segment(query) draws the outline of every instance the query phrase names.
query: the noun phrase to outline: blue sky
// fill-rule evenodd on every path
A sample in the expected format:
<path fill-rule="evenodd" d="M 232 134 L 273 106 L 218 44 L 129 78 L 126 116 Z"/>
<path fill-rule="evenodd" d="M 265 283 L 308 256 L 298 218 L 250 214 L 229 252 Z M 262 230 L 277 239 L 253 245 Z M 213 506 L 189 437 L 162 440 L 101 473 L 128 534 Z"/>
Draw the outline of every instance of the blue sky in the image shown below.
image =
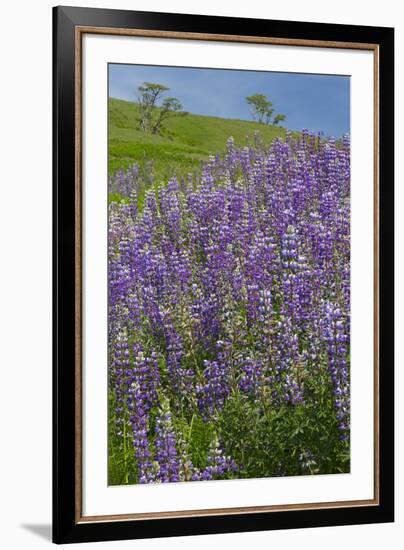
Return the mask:
<path fill-rule="evenodd" d="M 170 88 L 166 95 L 178 98 L 186 111 L 203 115 L 250 120 L 251 116 L 245 97 L 255 93 L 264 93 L 272 103 L 276 113 L 286 114 L 286 121 L 282 124 L 290 129 L 299 131 L 306 128 L 313 131 L 320 131 L 338 138 L 350 129 L 349 96 L 349 77 L 344 76 L 320 75 L 212 69 L 133 65 L 109 64 L 109 96 L 135 102 L 137 87 L 145 81 L 162 84 Z"/>

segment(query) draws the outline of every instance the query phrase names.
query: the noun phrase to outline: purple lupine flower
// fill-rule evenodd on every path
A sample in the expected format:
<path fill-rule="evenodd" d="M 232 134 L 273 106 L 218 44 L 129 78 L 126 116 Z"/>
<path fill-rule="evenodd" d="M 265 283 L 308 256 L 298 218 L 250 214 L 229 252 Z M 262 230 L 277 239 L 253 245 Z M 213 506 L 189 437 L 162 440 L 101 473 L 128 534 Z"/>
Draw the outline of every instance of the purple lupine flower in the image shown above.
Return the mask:
<path fill-rule="evenodd" d="M 334 404 L 341 440 L 347 440 L 349 437 L 349 412 L 350 394 L 349 371 L 347 359 L 349 340 L 343 314 L 339 306 L 328 302 L 325 306 L 325 321 L 324 334 L 327 345 L 328 361 L 328 368 L 330 375 L 333 388 Z"/>
<path fill-rule="evenodd" d="M 217 436 L 215 435 L 208 450 L 206 467 L 200 472 L 199 479 L 205 481 L 219 478 L 226 474 L 238 471 L 238 467 L 234 460 L 229 456 L 225 455 L 221 447 Z"/>
<path fill-rule="evenodd" d="M 157 402 L 157 391 L 160 385 L 160 377 L 157 352 L 153 351 L 148 355 L 146 355 L 138 344 L 134 344 L 133 349 L 133 367 L 132 376 L 133 382 L 137 383 L 140 392 L 143 400 L 144 407 L 148 410 Z"/>
<path fill-rule="evenodd" d="M 223 407 L 226 398 L 230 391 L 229 382 L 229 376 L 228 367 L 225 362 L 219 361 L 212 361 L 204 360 L 204 383 L 197 386 L 197 398 L 199 410 L 206 417 L 213 415 Z"/>
<path fill-rule="evenodd" d="M 148 436 L 148 416 L 146 403 L 143 396 L 138 383 L 133 382 L 131 386 L 130 407 L 131 413 L 130 420 L 133 436 L 132 443 L 135 457 L 137 464 L 139 483 L 148 483 L 155 480 L 153 464 L 152 465 Z"/>
<path fill-rule="evenodd" d="M 174 427 L 180 432 L 193 415 L 199 415 L 207 424 L 219 420 L 228 399 L 236 395 L 269 396 L 271 407 L 306 405 L 305 379 L 315 377 L 326 352 L 335 412 L 341 439 L 349 438 L 350 231 L 350 145 L 348 136 L 338 142 L 304 130 L 299 138 L 290 133 L 266 147 L 256 136 L 240 149 L 230 137 L 225 155 L 211 155 L 198 174 L 179 179 L 175 177 L 155 188 L 150 169 L 141 175 L 136 166 L 116 173 L 109 181 L 109 191 L 121 195 L 125 200 L 112 201 L 109 206 L 108 250 L 109 304 L 108 338 L 110 369 L 110 389 L 113 396 L 116 433 L 132 442 L 141 482 L 210 478 L 212 463 L 203 471 L 193 467 L 185 436 L 177 437 Z M 171 398 L 171 409 L 157 411 L 158 396 Z"/>
<path fill-rule="evenodd" d="M 239 386 L 242 391 L 248 394 L 253 396 L 257 396 L 264 383 L 262 365 L 262 361 L 254 359 L 248 357 L 241 363 L 240 370 L 242 374 L 239 382 Z"/>
<path fill-rule="evenodd" d="M 158 469 L 156 477 L 157 481 L 165 483 L 180 481 L 180 472 L 179 459 L 176 444 L 176 438 L 172 422 L 172 417 L 168 400 L 164 399 L 159 411 L 159 415 L 156 420 L 156 425 L 155 429 L 156 435 L 154 442 L 155 452 L 155 460 L 158 465 Z"/>

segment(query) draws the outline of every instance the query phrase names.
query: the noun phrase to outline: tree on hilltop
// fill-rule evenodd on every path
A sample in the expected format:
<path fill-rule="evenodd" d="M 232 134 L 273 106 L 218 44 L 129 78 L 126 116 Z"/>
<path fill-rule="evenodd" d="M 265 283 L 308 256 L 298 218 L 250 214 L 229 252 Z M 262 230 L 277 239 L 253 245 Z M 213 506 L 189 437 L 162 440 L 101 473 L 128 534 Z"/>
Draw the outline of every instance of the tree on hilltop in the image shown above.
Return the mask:
<path fill-rule="evenodd" d="M 268 125 L 271 123 L 272 117 L 274 113 L 273 103 L 263 94 L 258 94 L 258 93 L 246 97 L 246 100 L 250 107 L 251 112 L 254 120 L 262 124 L 264 123 Z M 277 114 L 273 120 L 272 124 L 276 126 L 280 122 L 286 119 L 286 116 L 282 114 Z"/>
<path fill-rule="evenodd" d="M 163 128 L 165 122 L 169 117 L 177 114 L 183 116 L 188 113 L 182 111 L 182 107 L 181 103 L 177 98 L 171 97 L 163 97 L 164 93 L 170 89 L 162 84 L 146 82 L 142 82 L 144 83 L 138 87 L 137 102 L 139 109 L 138 120 L 140 129 L 145 132 L 155 134 L 160 133 Z"/>
<path fill-rule="evenodd" d="M 278 125 L 278 124 L 286 119 L 286 115 L 282 114 L 278 114 L 274 117 L 273 124 L 274 125 Z"/>

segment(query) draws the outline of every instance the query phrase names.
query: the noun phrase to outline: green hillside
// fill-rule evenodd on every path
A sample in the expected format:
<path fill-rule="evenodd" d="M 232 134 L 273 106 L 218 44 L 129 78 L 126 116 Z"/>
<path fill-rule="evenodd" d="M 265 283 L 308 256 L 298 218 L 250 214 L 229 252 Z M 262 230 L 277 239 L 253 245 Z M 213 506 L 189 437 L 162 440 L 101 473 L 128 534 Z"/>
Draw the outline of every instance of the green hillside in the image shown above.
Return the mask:
<path fill-rule="evenodd" d="M 155 177 L 164 180 L 175 174 L 180 176 L 197 170 L 201 162 L 207 159 L 209 155 L 224 152 L 227 140 L 230 136 L 234 138 L 236 145 L 246 145 L 248 140 L 252 141 L 255 131 L 259 131 L 261 139 L 265 144 L 269 144 L 274 138 L 285 135 L 285 128 L 268 126 L 251 121 L 202 116 L 193 114 L 173 117 L 167 121 L 162 135 L 147 134 L 137 128 L 137 105 L 132 102 L 109 98 L 109 172 L 112 173 L 121 168 L 126 168 L 135 163 L 140 165 L 141 170 L 149 170 L 152 161 Z"/>

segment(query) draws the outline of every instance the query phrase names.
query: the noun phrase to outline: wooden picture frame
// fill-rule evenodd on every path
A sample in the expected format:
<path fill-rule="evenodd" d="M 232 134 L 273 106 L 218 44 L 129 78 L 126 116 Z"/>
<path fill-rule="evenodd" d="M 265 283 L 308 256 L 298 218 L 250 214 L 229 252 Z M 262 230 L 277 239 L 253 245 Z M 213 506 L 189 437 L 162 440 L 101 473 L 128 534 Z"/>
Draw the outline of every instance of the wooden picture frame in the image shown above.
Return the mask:
<path fill-rule="evenodd" d="M 386 522 L 394 521 L 394 146 L 394 29 L 330 24 L 310 23 L 66 7 L 56 7 L 53 12 L 53 132 L 53 193 L 53 304 L 54 328 L 53 341 L 53 541 L 64 543 L 249 531 Z M 84 210 L 82 204 L 82 154 L 83 150 L 82 115 L 82 51 L 83 35 L 135 36 L 208 42 L 235 42 L 240 44 L 273 45 L 371 51 L 374 59 L 374 138 L 373 163 L 374 185 L 374 349 L 374 405 L 372 418 L 374 433 L 374 498 L 297 504 L 198 509 L 152 513 L 83 515 L 82 352 L 85 343 L 82 330 L 83 264 L 82 231 Z"/>

